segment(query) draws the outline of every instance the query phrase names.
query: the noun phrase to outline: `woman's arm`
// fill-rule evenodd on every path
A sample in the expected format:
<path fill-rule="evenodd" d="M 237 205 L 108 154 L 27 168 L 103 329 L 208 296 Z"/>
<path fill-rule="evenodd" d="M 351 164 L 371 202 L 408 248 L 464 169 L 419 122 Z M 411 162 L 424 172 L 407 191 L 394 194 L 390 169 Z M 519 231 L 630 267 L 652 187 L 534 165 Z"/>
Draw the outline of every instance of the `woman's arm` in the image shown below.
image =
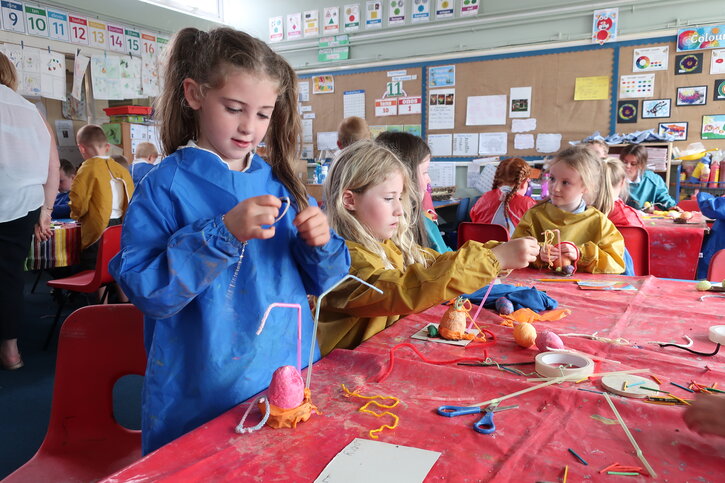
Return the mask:
<path fill-rule="evenodd" d="M 45 124 L 50 134 L 49 159 L 47 180 L 43 186 L 44 192 L 44 202 L 41 208 L 38 222 L 35 226 L 35 234 L 38 239 L 45 240 L 51 237 L 51 231 L 50 222 L 56 196 L 58 192 L 59 180 L 59 158 L 55 140 L 55 134 L 46 120 Z"/>

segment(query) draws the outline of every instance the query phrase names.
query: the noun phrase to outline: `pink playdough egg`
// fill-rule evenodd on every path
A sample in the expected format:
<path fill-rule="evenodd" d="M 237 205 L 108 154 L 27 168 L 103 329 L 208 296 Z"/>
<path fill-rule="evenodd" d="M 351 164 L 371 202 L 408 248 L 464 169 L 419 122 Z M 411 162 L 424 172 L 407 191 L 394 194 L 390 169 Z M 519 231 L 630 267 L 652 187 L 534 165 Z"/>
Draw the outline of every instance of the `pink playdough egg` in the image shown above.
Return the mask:
<path fill-rule="evenodd" d="M 282 409 L 292 409 L 298 407 L 303 402 L 304 394 L 304 383 L 300 372 L 293 366 L 280 366 L 274 373 L 268 391 L 268 398 L 270 403 Z"/>
<path fill-rule="evenodd" d="M 536 340 L 536 344 L 537 348 L 541 351 L 546 351 L 550 349 L 564 349 L 565 347 L 563 342 L 558 335 L 553 332 L 546 330 L 537 335 Z"/>

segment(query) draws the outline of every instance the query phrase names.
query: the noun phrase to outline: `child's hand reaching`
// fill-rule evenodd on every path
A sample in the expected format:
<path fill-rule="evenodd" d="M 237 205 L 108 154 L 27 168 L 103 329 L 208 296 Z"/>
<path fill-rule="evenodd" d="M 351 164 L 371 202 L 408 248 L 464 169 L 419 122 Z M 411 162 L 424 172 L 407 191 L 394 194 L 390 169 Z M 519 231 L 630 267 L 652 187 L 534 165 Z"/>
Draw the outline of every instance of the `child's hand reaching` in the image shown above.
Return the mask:
<path fill-rule="evenodd" d="M 560 248 L 552 246 L 547 247 L 542 245 L 540 253 L 540 257 L 543 262 L 547 264 L 552 264 L 561 257 Z"/>
<path fill-rule="evenodd" d="M 499 245 L 491 250 L 497 258 L 499 262 L 501 269 L 513 269 L 524 268 L 530 263 L 534 262 L 539 254 L 540 248 L 536 239 L 532 237 L 521 237 Z"/>
<path fill-rule="evenodd" d="M 263 195 L 261 196 L 253 197 L 242 201 L 224 215 L 224 220 L 225 226 L 239 241 L 244 242 L 254 238 L 263 239 L 268 239 L 273 237 L 276 229 L 272 226 L 263 229 L 263 225 L 272 225 L 277 217 L 282 203 L 280 199 L 271 195 Z"/>
<path fill-rule="evenodd" d="M 293 223 L 297 227 L 299 234 L 308 245 L 313 246 L 320 246 L 326 244 L 330 239 L 330 230 L 326 215 L 317 207 L 309 206 L 297 215 Z"/>
<path fill-rule="evenodd" d="M 713 434 L 725 437 L 725 396 L 715 395 L 699 394 L 693 404 L 687 407 L 684 413 L 684 419 L 688 427 L 692 430 L 702 435 L 707 434 Z"/>

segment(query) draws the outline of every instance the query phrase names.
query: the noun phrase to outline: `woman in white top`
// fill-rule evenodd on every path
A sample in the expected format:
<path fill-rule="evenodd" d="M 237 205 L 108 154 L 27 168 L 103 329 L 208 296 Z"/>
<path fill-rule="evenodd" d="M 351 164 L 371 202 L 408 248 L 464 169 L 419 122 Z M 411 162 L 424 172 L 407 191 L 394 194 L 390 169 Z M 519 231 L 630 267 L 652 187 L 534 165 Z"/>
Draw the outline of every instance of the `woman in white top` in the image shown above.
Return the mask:
<path fill-rule="evenodd" d="M 50 221 L 54 200 L 58 191 L 59 167 L 58 154 L 47 125 L 34 105 L 15 92 L 17 85 L 17 74 L 13 65 L 6 56 L 0 53 L 0 255 L 0 358 L 0 367 L 11 370 L 21 368 L 23 363 L 16 344 L 20 325 L 24 318 L 24 304 L 23 291 L 24 285 L 23 264 L 29 250 L 33 228 L 40 239 L 50 238 Z"/>

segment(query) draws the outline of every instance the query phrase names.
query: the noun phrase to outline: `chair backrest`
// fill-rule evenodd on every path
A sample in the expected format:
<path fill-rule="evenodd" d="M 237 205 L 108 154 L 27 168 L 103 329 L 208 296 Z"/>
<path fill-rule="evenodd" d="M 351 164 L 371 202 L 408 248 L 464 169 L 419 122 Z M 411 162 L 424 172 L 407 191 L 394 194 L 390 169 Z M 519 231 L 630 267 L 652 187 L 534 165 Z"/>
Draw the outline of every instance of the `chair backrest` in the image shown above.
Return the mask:
<path fill-rule="evenodd" d="M 470 221 L 469 210 L 470 212 L 470 204 L 471 198 L 461 198 L 458 206 L 456 212 L 456 223 L 459 224 L 465 222 Z"/>
<path fill-rule="evenodd" d="M 509 234 L 507 230 L 504 226 L 496 224 L 479 223 L 471 222 L 464 222 L 459 225 L 458 230 L 458 247 L 462 246 L 467 240 L 474 240 L 484 243 L 492 240 L 505 242 L 509 240 Z"/>
<path fill-rule="evenodd" d="M 114 282 L 114 279 L 107 269 L 110 261 L 120 250 L 120 246 L 122 225 L 115 225 L 106 228 L 103 233 L 100 239 L 96 265 L 96 272 L 94 276 L 93 283 L 99 286 Z"/>
<path fill-rule="evenodd" d="M 716 252 L 712 257 L 709 264 L 708 271 L 708 275 L 707 279 L 710 281 L 714 281 L 721 282 L 725 279 L 725 249 L 721 249 Z"/>
<path fill-rule="evenodd" d="M 131 304 L 115 305 L 93 305 L 80 308 L 67 318 L 60 331 L 50 422 L 44 441 L 34 457 L 10 476 L 10 481 L 86 481 L 95 480 L 119 470 L 141 457 L 141 432 L 127 429 L 118 424 L 113 415 L 113 387 L 118 379 L 129 374 L 144 375 L 146 366 L 146 355 L 143 340 L 143 314 Z"/>
<path fill-rule="evenodd" d="M 680 200 L 677 204 L 678 207 L 685 211 L 700 211 L 700 209 L 698 203 L 696 199 L 686 199 L 684 200 Z"/>
<path fill-rule="evenodd" d="M 634 269 L 635 275 L 642 276 L 650 274 L 650 253 L 649 234 L 643 227 L 635 226 L 617 226 L 624 239 L 625 245 L 633 260 L 634 264 Z"/>

